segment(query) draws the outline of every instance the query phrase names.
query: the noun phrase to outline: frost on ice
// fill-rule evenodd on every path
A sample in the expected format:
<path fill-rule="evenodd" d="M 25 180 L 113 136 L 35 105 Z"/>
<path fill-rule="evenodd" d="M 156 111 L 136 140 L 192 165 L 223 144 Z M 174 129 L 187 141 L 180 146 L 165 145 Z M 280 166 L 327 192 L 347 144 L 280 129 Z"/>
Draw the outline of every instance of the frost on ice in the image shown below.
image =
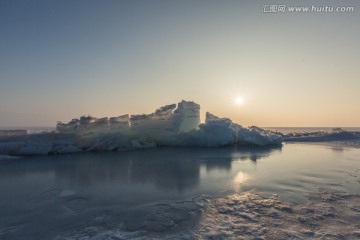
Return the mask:
<path fill-rule="evenodd" d="M 78 119 L 73 119 L 67 123 L 58 122 L 56 128 L 56 132 L 47 132 L 35 134 L 19 134 L 8 136 L 0 136 L 0 154 L 15 155 L 43 155 L 50 154 L 69 153 L 83 151 L 121 151 L 160 146 L 216 147 L 232 145 L 280 145 L 282 142 L 282 137 L 275 133 L 271 133 L 257 127 L 252 127 L 246 128 L 234 123 L 229 118 L 221 118 L 209 113 L 206 114 L 206 122 L 200 124 L 200 106 L 194 102 L 182 101 L 177 104 L 166 105 L 158 109 L 153 113 L 149 114 L 131 115 L 124 115 L 116 117 L 106 118 L 97 118 L 90 116 L 83 116 Z"/>

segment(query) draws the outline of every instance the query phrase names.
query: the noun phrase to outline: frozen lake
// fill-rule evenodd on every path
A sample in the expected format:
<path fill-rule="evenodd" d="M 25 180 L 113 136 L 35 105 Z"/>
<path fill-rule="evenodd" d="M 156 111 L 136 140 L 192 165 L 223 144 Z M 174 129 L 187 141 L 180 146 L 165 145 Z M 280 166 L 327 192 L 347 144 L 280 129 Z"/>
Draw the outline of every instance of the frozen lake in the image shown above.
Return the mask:
<path fill-rule="evenodd" d="M 287 144 L 280 148 L 160 148 L 126 152 L 83 153 L 79 154 L 33 157 L 4 161 L 0 161 L 0 239 L 50 239 L 71 230 L 82 229 L 99 221 L 104 224 L 105 218 L 109 217 L 106 227 L 113 229 L 127 221 L 128 230 L 138 230 L 138 225 L 131 227 L 131 221 L 138 221 L 133 209 L 145 209 L 160 203 L 178 203 L 205 196 L 212 198 L 224 197 L 250 191 L 254 191 L 264 197 L 269 197 L 276 193 L 280 200 L 294 204 L 305 204 L 309 201 L 307 196 L 321 189 L 325 189 L 350 194 L 360 194 L 360 149 L 354 148 L 334 147 L 316 144 Z"/>

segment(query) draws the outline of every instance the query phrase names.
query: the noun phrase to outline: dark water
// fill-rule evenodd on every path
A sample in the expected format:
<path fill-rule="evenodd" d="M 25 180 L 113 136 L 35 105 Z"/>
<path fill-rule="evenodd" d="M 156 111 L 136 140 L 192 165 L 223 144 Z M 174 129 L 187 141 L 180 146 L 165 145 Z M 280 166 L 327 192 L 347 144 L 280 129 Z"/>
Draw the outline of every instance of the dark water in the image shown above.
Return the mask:
<path fill-rule="evenodd" d="M 55 156 L 33 157 L 0 162 L 0 229 L 17 228 L 21 225 L 24 232 L 60 231 L 69 227 L 74 222 L 94 217 L 97 210 L 105 211 L 110 208 L 127 209 L 160 201 L 179 201 L 191 198 L 200 194 L 206 194 L 215 197 L 254 189 L 264 195 L 278 194 L 285 201 L 300 203 L 305 201 L 304 195 L 320 188 L 328 188 L 353 193 L 360 193 L 360 149 L 322 146 L 322 145 L 288 144 L 280 148 L 219 148 L 215 149 L 173 148 L 162 148 L 128 152 L 87 153 Z"/>

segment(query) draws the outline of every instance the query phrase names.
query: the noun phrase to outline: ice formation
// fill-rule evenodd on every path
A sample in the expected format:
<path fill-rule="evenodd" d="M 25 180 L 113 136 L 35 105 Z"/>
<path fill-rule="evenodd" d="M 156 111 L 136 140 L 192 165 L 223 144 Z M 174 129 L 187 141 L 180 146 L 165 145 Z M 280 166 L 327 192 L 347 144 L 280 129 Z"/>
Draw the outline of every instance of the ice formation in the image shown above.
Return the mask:
<path fill-rule="evenodd" d="M 81 151 L 120 151 L 159 146 L 215 147 L 234 145 L 280 145 L 282 142 L 282 137 L 278 134 L 269 132 L 257 127 L 253 127 L 245 128 L 240 125 L 233 123 L 229 118 L 220 118 L 210 113 L 206 113 L 206 119 L 205 123 L 200 124 L 200 106 L 193 102 L 183 101 L 176 104 L 167 105 L 158 109 L 153 113 L 149 114 L 133 115 L 124 115 L 116 117 L 107 118 L 97 118 L 90 116 L 83 116 L 78 119 L 73 119 L 67 123 L 58 122 L 56 127 L 57 131 L 44 133 L 19 135 L 0 137 L 0 154 L 17 155 L 43 155 L 50 154 L 69 153 Z"/>
<path fill-rule="evenodd" d="M 62 133 L 71 132 L 80 135 L 97 132 L 98 133 L 116 133 L 124 135 L 131 135 L 157 141 L 167 136 L 183 132 L 187 132 L 198 128 L 200 121 L 200 106 L 193 102 L 182 101 L 177 105 L 175 104 L 167 105 L 158 109 L 153 113 L 149 114 L 131 115 L 132 116 L 126 115 L 109 118 L 102 118 L 98 119 L 91 116 L 83 116 L 78 119 L 72 119 L 69 123 L 65 124 L 61 122 L 58 122 L 57 127 L 57 131 Z"/>

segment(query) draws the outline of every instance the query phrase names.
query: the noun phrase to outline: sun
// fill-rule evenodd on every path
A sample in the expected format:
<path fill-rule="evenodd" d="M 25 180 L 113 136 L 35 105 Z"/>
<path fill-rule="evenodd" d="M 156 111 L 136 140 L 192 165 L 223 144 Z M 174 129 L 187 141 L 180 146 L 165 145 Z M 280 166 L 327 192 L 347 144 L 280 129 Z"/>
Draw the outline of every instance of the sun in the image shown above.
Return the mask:
<path fill-rule="evenodd" d="M 237 105 L 242 105 L 244 101 L 243 98 L 239 97 L 236 97 L 235 102 Z"/>

